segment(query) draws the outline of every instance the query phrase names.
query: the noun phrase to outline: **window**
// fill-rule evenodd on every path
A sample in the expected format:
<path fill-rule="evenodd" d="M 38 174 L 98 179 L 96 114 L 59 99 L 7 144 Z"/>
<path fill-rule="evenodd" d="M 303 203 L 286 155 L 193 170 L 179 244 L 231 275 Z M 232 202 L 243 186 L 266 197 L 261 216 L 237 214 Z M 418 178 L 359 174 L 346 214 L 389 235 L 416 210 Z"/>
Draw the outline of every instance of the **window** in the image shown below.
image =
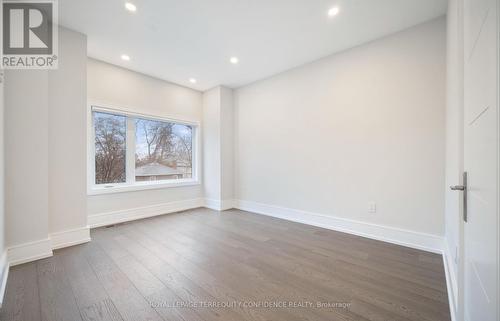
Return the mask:
<path fill-rule="evenodd" d="M 135 119 L 136 127 L 135 168 L 135 177 L 136 181 L 166 180 L 173 179 L 192 178 L 192 130 L 191 126 L 162 121 L 143 119 Z"/>
<path fill-rule="evenodd" d="M 126 128 L 126 117 L 104 113 L 94 112 L 93 118 L 95 141 L 95 184 L 121 183 L 126 181 Z"/>
<path fill-rule="evenodd" d="M 197 138 L 197 124 L 128 113 L 116 111 L 98 107 L 92 107 L 91 111 L 92 119 L 92 144 L 89 144 L 92 165 L 90 172 L 92 182 L 89 193 L 94 194 L 192 184 L 197 184 L 196 148 Z"/>

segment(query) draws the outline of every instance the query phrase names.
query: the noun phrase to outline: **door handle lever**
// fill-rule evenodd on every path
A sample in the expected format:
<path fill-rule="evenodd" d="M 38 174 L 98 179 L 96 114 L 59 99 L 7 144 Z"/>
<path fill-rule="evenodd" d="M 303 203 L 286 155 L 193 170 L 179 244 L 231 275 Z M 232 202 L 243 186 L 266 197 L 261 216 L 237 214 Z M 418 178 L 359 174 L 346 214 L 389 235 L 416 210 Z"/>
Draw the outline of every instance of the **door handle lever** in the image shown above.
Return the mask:
<path fill-rule="evenodd" d="M 463 219 L 466 223 L 468 219 L 468 205 L 467 201 L 468 193 L 467 187 L 468 181 L 468 176 L 467 172 L 463 172 L 463 185 L 458 185 L 450 186 L 450 189 L 456 191 L 463 191 Z"/>

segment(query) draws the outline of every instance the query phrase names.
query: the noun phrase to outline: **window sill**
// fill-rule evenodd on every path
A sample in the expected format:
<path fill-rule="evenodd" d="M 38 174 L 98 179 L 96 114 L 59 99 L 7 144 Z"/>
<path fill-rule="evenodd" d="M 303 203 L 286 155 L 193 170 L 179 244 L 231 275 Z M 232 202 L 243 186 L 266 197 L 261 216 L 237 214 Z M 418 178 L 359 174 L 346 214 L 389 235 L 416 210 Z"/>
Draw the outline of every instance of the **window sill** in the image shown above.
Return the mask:
<path fill-rule="evenodd" d="M 148 190 L 157 189 L 161 189 L 177 187 L 189 186 L 193 186 L 200 185 L 200 182 L 198 180 L 190 179 L 188 180 L 178 180 L 170 182 L 159 181 L 155 182 L 140 182 L 133 184 L 120 184 L 104 186 L 94 186 L 89 188 L 87 194 L 90 196 L 95 195 L 108 194 L 128 192 Z"/>

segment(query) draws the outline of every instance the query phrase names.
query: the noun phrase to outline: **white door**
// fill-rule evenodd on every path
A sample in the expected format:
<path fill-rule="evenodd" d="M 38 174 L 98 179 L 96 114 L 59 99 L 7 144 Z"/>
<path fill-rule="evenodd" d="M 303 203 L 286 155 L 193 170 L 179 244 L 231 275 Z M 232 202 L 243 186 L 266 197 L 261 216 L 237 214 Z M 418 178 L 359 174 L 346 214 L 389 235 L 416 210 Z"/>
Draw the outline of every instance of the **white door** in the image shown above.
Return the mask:
<path fill-rule="evenodd" d="M 464 225 L 464 305 L 465 321 L 494 321 L 499 319 L 498 296 L 498 231 L 499 227 L 498 214 L 498 199 L 499 195 L 498 182 L 499 146 L 498 125 L 499 121 L 498 102 L 499 83 L 498 46 L 499 39 L 498 26 L 498 0 L 464 0 L 464 150 L 464 167 L 468 174 L 467 221 Z"/>

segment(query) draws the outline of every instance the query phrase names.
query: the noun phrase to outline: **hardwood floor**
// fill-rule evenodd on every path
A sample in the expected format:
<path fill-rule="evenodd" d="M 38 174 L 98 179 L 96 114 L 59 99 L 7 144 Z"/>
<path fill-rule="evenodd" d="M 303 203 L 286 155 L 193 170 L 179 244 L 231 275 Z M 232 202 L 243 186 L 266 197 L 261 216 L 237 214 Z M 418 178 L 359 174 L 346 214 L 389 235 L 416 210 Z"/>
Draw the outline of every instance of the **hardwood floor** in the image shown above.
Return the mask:
<path fill-rule="evenodd" d="M 181 213 L 168 215 L 92 230 L 92 242 L 56 251 L 53 257 L 11 268 L 4 305 L 0 312 L 0 320 L 36 321 L 119 320 L 141 321 L 145 320 L 226 321 L 250 320 L 254 321 L 275 320 L 291 321 L 298 320 L 450 320 L 444 271 L 441 256 L 374 240 L 235 210 L 220 213 L 205 209 L 197 209 Z"/>

